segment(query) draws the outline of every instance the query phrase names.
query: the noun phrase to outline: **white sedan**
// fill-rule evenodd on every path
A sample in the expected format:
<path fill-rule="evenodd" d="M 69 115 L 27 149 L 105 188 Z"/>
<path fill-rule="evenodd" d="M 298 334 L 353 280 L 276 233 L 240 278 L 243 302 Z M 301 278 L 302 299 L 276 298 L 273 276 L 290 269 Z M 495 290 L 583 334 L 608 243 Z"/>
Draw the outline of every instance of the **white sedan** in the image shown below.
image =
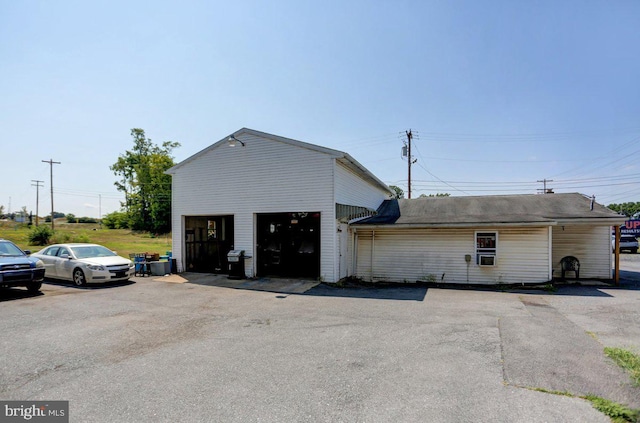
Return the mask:
<path fill-rule="evenodd" d="M 45 278 L 69 280 L 79 287 L 89 283 L 100 283 L 116 281 L 125 281 L 134 275 L 134 264 L 131 260 L 119 256 L 114 252 L 103 246 L 95 244 L 72 243 L 68 244 L 55 244 L 47 247 L 31 255 L 41 260 L 45 266 Z"/>

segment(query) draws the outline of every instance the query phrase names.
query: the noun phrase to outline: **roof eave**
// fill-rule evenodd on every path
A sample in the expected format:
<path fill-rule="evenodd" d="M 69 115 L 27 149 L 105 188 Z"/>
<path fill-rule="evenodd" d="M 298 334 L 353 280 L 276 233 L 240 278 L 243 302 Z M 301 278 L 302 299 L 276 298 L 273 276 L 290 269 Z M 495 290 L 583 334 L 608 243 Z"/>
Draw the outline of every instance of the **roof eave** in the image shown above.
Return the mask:
<path fill-rule="evenodd" d="M 382 224 L 360 224 L 356 223 L 352 225 L 356 231 L 359 229 L 391 229 L 395 228 L 400 229 L 408 228 L 413 229 L 426 229 L 433 228 L 444 229 L 448 228 L 457 229 L 461 228 L 512 227 L 535 227 L 554 226 L 558 224 L 556 221 L 530 221 L 528 222 L 472 222 L 450 223 L 404 223 Z"/>

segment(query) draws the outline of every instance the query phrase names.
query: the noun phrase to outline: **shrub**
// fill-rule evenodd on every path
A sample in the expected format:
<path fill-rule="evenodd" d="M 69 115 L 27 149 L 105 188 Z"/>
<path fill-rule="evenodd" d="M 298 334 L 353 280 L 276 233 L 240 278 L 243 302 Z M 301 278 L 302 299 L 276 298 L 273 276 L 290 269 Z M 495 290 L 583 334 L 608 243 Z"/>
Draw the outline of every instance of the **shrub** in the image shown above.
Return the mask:
<path fill-rule="evenodd" d="M 39 226 L 32 229 L 28 235 L 28 240 L 30 245 L 37 245 L 44 246 L 48 244 L 53 234 L 52 230 L 47 226 Z"/>
<path fill-rule="evenodd" d="M 129 229 L 129 215 L 125 212 L 120 212 L 116 211 L 111 213 L 110 213 L 103 217 L 102 222 L 107 228 L 112 229 Z"/>
<path fill-rule="evenodd" d="M 51 241 L 54 244 L 67 243 L 71 242 L 71 236 L 72 235 L 67 232 L 63 232 L 59 231 L 52 236 Z"/>

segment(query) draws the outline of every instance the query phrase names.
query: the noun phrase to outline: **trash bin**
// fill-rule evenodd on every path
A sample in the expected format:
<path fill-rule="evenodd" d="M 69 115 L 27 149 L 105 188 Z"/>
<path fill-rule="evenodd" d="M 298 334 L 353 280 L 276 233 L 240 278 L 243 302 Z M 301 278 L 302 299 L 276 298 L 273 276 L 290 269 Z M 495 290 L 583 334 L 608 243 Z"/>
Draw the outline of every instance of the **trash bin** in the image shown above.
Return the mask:
<path fill-rule="evenodd" d="M 246 277 L 245 273 L 244 258 L 244 250 L 230 250 L 227 256 L 229 274 L 228 277 L 230 279 L 245 279 Z"/>

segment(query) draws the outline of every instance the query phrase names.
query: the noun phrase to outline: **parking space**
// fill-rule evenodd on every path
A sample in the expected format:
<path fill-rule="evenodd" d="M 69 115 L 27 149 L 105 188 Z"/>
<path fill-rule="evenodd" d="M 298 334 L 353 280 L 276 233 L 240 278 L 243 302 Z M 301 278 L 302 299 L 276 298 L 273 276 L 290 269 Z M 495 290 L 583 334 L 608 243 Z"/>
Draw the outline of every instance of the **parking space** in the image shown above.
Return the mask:
<path fill-rule="evenodd" d="M 70 400 L 71 421 L 96 422 L 129 421 L 287 421 L 444 421 L 609 422 L 585 400 L 539 392 L 532 389 L 576 390 L 596 388 L 614 400 L 629 401 L 637 388 L 611 389 L 605 380 L 625 382 L 625 375 L 599 355 L 605 344 L 640 349 L 640 291 L 631 283 L 617 287 L 563 287 L 556 292 L 475 290 L 395 287 L 342 289 L 320 285 L 300 294 L 237 289 L 203 283 L 165 281 L 161 278 L 141 277 L 126 285 L 80 289 L 65 283 L 46 283 L 40 296 L 17 294 L 0 303 L 5 341 L 2 345 L 0 399 Z M 635 277 L 636 256 L 625 255 L 623 268 Z M 577 386 L 572 375 L 583 375 Z"/>

